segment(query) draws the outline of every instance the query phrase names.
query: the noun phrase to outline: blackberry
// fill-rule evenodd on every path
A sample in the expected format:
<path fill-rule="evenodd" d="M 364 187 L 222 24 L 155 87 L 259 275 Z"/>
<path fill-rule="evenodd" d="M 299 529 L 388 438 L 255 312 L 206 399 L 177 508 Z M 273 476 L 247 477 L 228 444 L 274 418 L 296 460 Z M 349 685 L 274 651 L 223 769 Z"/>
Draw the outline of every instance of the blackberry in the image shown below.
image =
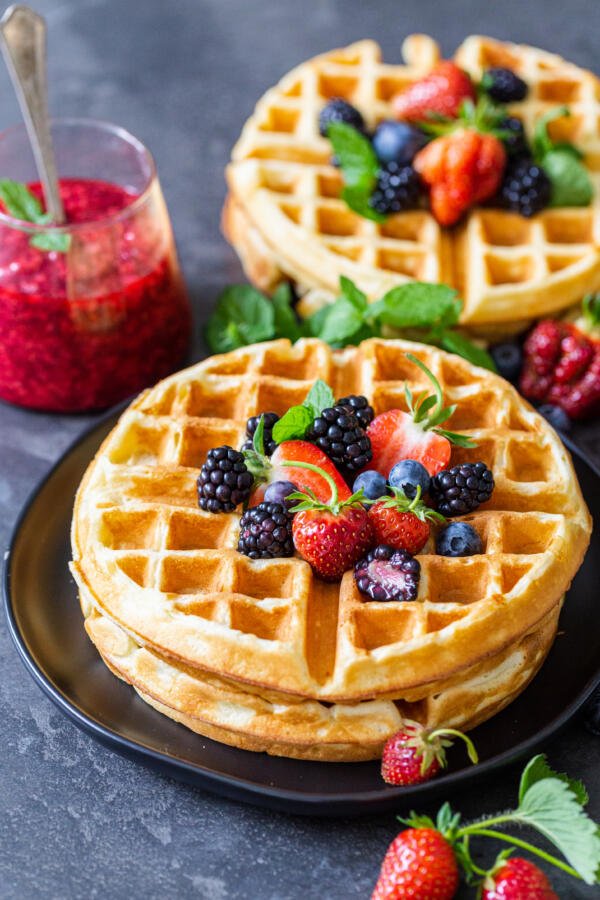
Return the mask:
<path fill-rule="evenodd" d="M 551 182 L 544 170 L 530 158 L 521 158 L 509 163 L 505 172 L 499 194 L 502 206 L 515 211 L 526 217 L 530 217 L 544 208 L 550 202 L 551 194 Z"/>
<path fill-rule="evenodd" d="M 341 405 L 350 406 L 362 428 L 366 430 L 369 424 L 373 421 L 375 414 L 373 408 L 370 406 L 366 397 L 362 395 L 350 395 L 336 401 L 336 405 Z"/>
<path fill-rule="evenodd" d="M 353 106 L 346 101 L 340 98 L 334 98 L 327 103 L 322 109 L 319 116 L 319 133 L 326 138 L 329 125 L 334 122 L 341 122 L 352 126 L 362 133 L 365 133 L 365 124 L 362 114 Z"/>
<path fill-rule="evenodd" d="M 420 575 L 420 563 L 405 550 L 396 549 L 390 545 L 380 544 L 355 564 L 354 575 L 357 586 L 360 592 L 377 601 L 411 601 L 417 598 Z"/>
<path fill-rule="evenodd" d="M 242 453 L 226 445 L 209 450 L 205 463 L 201 469 L 197 482 L 198 502 L 201 508 L 212 513 L 231 512 L 241 503 L 248 499 L 253 483 L 253 477 L 247 468 Z"/>
<path fill-rule="evenodd" d="M 369 200 L 369 205 L 378 212 L 384 215 L 395 213 L 414 208 L 418 205 L 421 189 L 420 177 L 412 166 L 400 165 L 395 162 L 391 162 L 379 169 L 377 184 Z"/>
<path fill-rule="evenodd" d="M 481 83 L 483 88 L 492 99 L 499 103 L 509 103 L 521 101 L 525 98 L 528 92 L 528 85 L 514 71 L 508 68 L 500 67 L 493 67 L 485 70 Z"/>
<path fill-rule="evenodd" d="M 494 479 L 492 473 L 482 461 L 474 463 L 464 463 L 440 472 L 432 478 L 429 491 L 430 497 L 436 509 L 443 515 L 447 517 L 463 515 L 473 511 L 490 498 L 494 488 Z"/>
<path fill-rule="evenodd" d="M 243 514 L 240 521 L 240 531 L 237 549 L 241 553 L 253 559 L 265 559 L 292 556 L 294 551 L 292 536 L 291 519 L 285 507 L 281 503 L 263 502 L 258 505 L 247 510 Z"/>
<path fill-rule="evenodd" d="M 512 116 L 506 116 L 498 120 L 496 127 L 500 130 L 507 133 L 507 136 L 503 137 L 502 141 L 509 157 L 513 158 L 531 156 L 531 151 L 527 139 L 523 123 L 519 118 Z"/>
<path fill-rule="evenodd" d="M 359 423 L 358 419 L 351 406 L 339 404 L 333 407 L 324 409 L 314 421 L 306 436 L 306 440 L 311 441 L 327 454 L 337 467 L 346 469 L 351 472 L 362 468 L 372 460 L 371 441 Z"/>
<path fill-rule="evenodd" d="M 264 451 L 267 456 L 271 456 L 277 447 L 277 443 L 272 438 L 272 430 L 279 418 L 277 414 L 272 412 L 264 413 L 264 430 L 263 435 Z M 241 450 L 249 450 L 253 449 L 253 438 L 259 423 L 261 416 L 257 415 L 248 419 L 246 427 L 246 439 L 242 445 Z"/>

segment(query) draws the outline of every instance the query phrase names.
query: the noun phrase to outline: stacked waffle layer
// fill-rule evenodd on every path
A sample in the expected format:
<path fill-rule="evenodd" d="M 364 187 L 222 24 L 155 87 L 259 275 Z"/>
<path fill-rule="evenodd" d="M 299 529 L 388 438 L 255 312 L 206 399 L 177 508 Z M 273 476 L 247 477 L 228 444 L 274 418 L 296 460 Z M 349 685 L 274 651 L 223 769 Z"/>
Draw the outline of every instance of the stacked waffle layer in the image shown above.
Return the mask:
<path fill-rule="evenodd" d="M 337 352 L 315 339 L 294 344 L 278 340 L 212 358 L 167 379 L 134 401 L 101 447 L 78 491 L 72 523 L 73 567 L 89 634 L 108 666 L 157 709 L 198 732 L 236 746 L 290 756 L 330 760 L 374 758 L 404 718 L 468 728 L 496 713 L 520 692 L 539 668 L 554 636 L 562 598 L 584 555 L 591 525 L 568 454 L 553 430 L 500 378 L 429 346 L 377 339 Z M 351 571 L 336 585 L 320 581 L 301 557 L 252 561 L 236 551 L 240 514 L 210 514 L 197 507 L 196 478 L 209 449 L 224 444 L 241 445 L 247 418 L 267 410 L 280 413 L 303 400 L 316 377 L 329 382 L 335 395 L 366 394 L 378 412 L 405 407 L 404 381 L 415 391 L 427 386 L 419 369 L 407 360 L 406 351 L 413 351 L 439 378 L 447 403 L 458 404 L 448 427 L 474 437 L 476 449 L 453 448 L 452 463 L 482 459 L 494 472 L 496 487 L 490 501 L 465 518 L 482 536 L 483 554 L 453 559 L 436 555 L 432 537 L 419 556 L 422 575 L 416 602 L 371 602 L 357 590 Z"/>
<path fill-rule="evenodd" d="M 337 293 L 340 274 L 351 278 L 372 300 L 381 297 L 389 288 L 413 279 L 455 285 L 464 301 L 463 325 L 489 333 L 515 329 L 531 319 L 556 312 L 578 301 L 585 292 L 600 289 L 600 83 L 593 74 L 543 50 L 472 36 L 456 52 L 455 61 L 477 80 L 485 67 L 508 66 L 529 84 L 527 99 L 509 108 L 510 113 L 522 119 L 530 137 L 540 116 L 564 103 L 571 113 L 550 124 L 550 132 L 555 139 L 571 141 L 581 150 L 596 192 L 590 207 L 547 209 L 531 219 L 499 209 L 474 208 L 456 229 L 442 229 L 426 209 L 395 214 L 379 225 L 356 214 L 340 199 L 342 176 L 331 164 L 331 142 L 319 135 L 318 113 L 331 97 L 341 97 L 359 108 L 369 128 L 392 116 L 391 98 L 428 72 L 440 56 L 436 43 L 422 35 L 413 35 L 403 43 L 404 64 L 383 64 L 378 45 L 368 39 L 310 60 L 295 68 L 261 98 L 233 150 L 227 173 L 229 193 L 222 218 L 225 234 L 236 249 L 252 282 L 269 291 L 281 280 L 291 279 L 305 297 L 302 309 L 308 314 Z"/>

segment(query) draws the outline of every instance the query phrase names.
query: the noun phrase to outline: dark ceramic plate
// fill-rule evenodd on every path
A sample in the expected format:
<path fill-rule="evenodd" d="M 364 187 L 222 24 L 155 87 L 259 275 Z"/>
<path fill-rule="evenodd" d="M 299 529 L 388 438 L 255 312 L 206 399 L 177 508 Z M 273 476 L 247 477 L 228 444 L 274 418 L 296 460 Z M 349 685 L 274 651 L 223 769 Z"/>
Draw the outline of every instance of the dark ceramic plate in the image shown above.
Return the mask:
<path fill-rule="evenodd" d="M 378 763 L 338 764 L 298 761 L 238 750 L 201 737 L 156 712 L 106 669 L 85 633 L 74 584 L 68 572 L 70 519 L 74 494 L 88 462 L 117 419 L 113 412 L 90 430 L 69 449 L 29 500 L 14 530 L 5 569 L 4 599 L 11 635 L 27 669 L 49 697 L 75 723 L 107 747 L 170 775 L 232 798 L 290 812 L 328 816 L 371 813 L 403 807 L 465 786 L 533 751 L 569 720 L 600 679 L 600 633 L 597 608 L 597 586 L 600 581 L 600 536 L 597 530 L 585 561 L 572 586 L 561 619 L 558 637 L 541 672 L 516 702 L 472 733 L 482 760 L 476 768 L 466 765 L 464 751 L 451 752 L 449 770 L 432 782 L 409 789 L 386 787 L 380 779 Z M 598 505 L 599 474 L 577 454 L 575 462 L 585 497 Z"/>

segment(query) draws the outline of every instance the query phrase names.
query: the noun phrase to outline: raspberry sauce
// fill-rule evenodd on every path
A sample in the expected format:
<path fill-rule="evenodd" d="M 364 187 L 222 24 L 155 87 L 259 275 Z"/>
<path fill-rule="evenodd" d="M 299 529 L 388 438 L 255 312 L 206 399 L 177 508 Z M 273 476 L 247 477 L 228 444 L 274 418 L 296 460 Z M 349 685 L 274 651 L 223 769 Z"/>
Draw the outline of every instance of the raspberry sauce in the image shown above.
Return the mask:
<path fill-rule="evenodd" d="M 106 407 L 138 391 L 169 373 L 181 362 L 188 345 L 191 323 L 189 302 L 180 276 L 167 213 L 158 187 L 129 210 L 139 197 L 115 184 L 89 179 L 60 179 L 60 190 L 68 224 L 73 225 L 68 253 L 40 250 L 30 244 L 31 233 L 22 232 L 4 220 L 0 221 L 0 398 L 19 405 L 50 411 L 72 412 Z M 27 187 L 43 201 L 40 183 L 32 183 Z"/>

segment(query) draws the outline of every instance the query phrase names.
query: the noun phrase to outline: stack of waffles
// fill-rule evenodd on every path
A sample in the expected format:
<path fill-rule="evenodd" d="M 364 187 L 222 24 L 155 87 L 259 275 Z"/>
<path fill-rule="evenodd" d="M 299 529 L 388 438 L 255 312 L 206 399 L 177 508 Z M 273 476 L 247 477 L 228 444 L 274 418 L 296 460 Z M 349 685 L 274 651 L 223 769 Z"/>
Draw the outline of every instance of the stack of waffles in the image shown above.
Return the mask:
<path fill-rule="evenodd" d="M 309 60 L 292 71 L 261 98 L 234 148 L 227 174 L 229 193 L 222 218 L 225 234 L 238 252 L 250 280 L 268 292 L 281 280 L 292 280 L 304 299 L 301 309 L 308 314 L 336 294 L 341 274 L 350 278 L 373 300 L 394 286 L 413 279 L 455 285 L 464 301 L 462 324 L 487 335 L 517 330 L 535 318 L 556 312 L 578 301 L 585 292 L 600 289 L 600 83 L 593 74 L 545 51 L 476 36 L 468 37 L 455 54 L 455 61 L 477 81 L 486 67 L 509 66 L 528 83 L 527 99 L 508 110 L 522 119 L 530 136 L 539 117 L 565 103 L 571 114 L 550 123 L 552 138 L 570 141 L 581 150 L 595 189 L 591 207 L 546 209 L 529 221 L 516 213 L 489 208 L 474 208 L 457 229 L 443 229 L 426 209 L 398 213 L 379 225 L 356 214 L 339 198 L 343 179 L 331 162 L 331 142 L 319 135 L 318 112 L 333 96 L 342 98 L 358 107 L 370 129 L 383 119 L 393 118 L 391 98 L 427 73 L 439 58 L 438 46 L 427 36 L 413 35 L 403 45 L 404 64 L 383 64 L 379 47 L 369 39 Z"/>
<path fill-rule="evenodd" d="M 72 529 L 73 562 L 86 628 L 107 665 L 156 709 L 201 734 L 238 747 L 293 757 L 327 760 L 361 760 L 379 757 L 384 742 L 407 719 L 469 729 L 509 703 L 533 677 L 553 641 L 563 597 L 588 545 L 591 523 L 568 454 L 553 429 L 502 379 L 430 346 L 374 339 L 337 352 L 311 338 L 292 346 L 285 340 L 248 347 L 208 359 L 170 377 L 144 393 L 126 410 L 90 465 L 77 494 Z M 407 350 L 417 355 L 439 379 L 447 402 L 458 404 L 448 427 L 473 436 L 476 448 L 453 450 L 453 463 L 482 460 L 493 470 L 496 486 L 492 499 L 466 518 L 482 537 L 484 552 L 476 556 L 451 558 L 436 555 L 432 538 L 419 556 L 422 573 L 417 601 L 376 603 L 358 592 L 351 570 L 335 585 L 320 581 L 302 558 L 251 560 L 236 551 L 240 513 L 211 514 L 197 508 L 196 479 L 209 449 L 221 445 L 241 446 L 248 417 L 269 410 L 281 414 L 303 399 L 317 377 L 329 383 L 335 395 L 366 394 L 377 412 L 406 407 L 404 380 L 415 391 L 428 387 L 421 372 L 405 358 Z"/>

